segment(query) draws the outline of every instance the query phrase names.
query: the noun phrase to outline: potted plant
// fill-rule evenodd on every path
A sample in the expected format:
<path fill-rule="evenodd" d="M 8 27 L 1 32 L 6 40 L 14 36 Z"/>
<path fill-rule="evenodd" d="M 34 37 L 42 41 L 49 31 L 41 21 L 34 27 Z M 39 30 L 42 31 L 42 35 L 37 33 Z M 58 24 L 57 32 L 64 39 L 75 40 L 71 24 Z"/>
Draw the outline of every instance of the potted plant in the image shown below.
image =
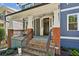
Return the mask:
<path fill-rule="evenodd" d="M 5 29 L 1 27 L 0 28 L 0 47 L 1 45 L 1 41 L 5 39 Z"/>

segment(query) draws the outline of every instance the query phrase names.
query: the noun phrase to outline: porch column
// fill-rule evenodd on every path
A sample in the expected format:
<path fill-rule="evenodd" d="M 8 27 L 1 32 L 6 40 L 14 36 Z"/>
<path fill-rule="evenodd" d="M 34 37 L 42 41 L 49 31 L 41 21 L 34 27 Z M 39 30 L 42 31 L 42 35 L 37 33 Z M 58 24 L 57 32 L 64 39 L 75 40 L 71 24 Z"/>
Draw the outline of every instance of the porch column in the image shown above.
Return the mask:
<path fill-rule="evenodd" d="M 56 48 L 57 50 L 56 54 L 59 55 L 60 55 L 60 19 L 58 14 L 59 12 L 59 10 L 55 10 L 57 11 L 54 11 L 54 24 L 52 29 L 53 39 L 52 37 L 53 43 L 55 43 Z"/>
<path fill-rule="evenodd" d="M 40 18 L 40 35 L 43 36 L 43 18 Z"/>
<path fill-rule="evenodd" d="M 11 38 L 13 35 L 13 31 L 12 26 L 13 28 L 13 22 L 11 21 L 9 21 L 9 25 L 8 34 L 8 38 L 7 42 L 8 44 L 8 48 L 11 48 Z"/>
<path fill-rule="evenodd" d="M 29 16 L 28 19 L 28 24 L 27 28 L 28 38 L 30 41 L 33 37 L 33 29 L 32 24 L 33 16 Z"/>

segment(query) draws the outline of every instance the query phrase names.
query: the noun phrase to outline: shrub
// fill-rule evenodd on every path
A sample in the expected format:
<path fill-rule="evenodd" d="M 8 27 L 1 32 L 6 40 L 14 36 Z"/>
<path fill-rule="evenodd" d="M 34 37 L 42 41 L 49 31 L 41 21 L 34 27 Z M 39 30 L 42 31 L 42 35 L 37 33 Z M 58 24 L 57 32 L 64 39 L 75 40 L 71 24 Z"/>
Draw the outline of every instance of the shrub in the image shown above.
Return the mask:
<path fill-rule="evenodd" d="M 18 53 L 17 50 L 17 49 L 12 48 L 8 48 L 8 49 L 0 52 L 0 56 L 9 56 L 13 54 Z"/>
<path fill-rule="evenodd" d="M 76 49 L 72 49 L 71 51 L 71 55 L 74 56 L 79 56 L 79 50 Z"/>
<path fill-rule="evenodd" d="M 79 52 L 79 50 L 75 48 L 71 48 L 71 50 L 75 50 Z"/>
<path fill-rule="evenodd" d="M 51 52 L 48 52 L 48 56 L 52 56 Z"/>
<path fill-rule="evenodd" d="M 4 38 L 5 40 L 5 29 L 4 28 L 0 28 L 0 40 L 1 42 Z"/>

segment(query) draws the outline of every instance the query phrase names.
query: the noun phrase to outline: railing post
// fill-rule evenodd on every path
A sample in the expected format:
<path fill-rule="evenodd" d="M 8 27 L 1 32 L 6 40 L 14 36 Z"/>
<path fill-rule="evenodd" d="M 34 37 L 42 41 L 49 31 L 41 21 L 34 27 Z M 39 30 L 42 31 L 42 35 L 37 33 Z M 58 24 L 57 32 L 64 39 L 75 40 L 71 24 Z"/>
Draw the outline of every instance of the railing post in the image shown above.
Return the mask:
<path fill-rule="evenodd" d="M 8 44 L 8 48 L 11 48 L 11 38 L 13 35 L 13 29 L 8 29 L 8 38 L 7 42 Z"/>
<path fill-rule="evenodd" d="M 28 24 L 27 28 L 28 38 L 29 40 L 33 38 L 33 28 L 32 24 L 33 16 L 28 16 Z"/>
<path fill-rule="evenodd" d="M 33 37 L 33 29 L 32 28 L 28 28 L 27 31 L 28 38 L 30 41 Z"/>

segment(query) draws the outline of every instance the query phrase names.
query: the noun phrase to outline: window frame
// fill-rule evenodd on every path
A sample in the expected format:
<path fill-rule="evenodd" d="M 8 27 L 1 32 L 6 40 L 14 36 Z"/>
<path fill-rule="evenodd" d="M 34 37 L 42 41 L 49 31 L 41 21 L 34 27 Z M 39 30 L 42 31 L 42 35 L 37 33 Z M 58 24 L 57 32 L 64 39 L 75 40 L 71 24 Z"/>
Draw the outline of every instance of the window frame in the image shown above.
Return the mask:
<path fill-rule="evenodd" d="M 72 14 L 67 14 L 67 31 L 79 31 L 79 13 L 74 13 Z M 72 15 L 77 15 L 77 30 L 69 30 L 69 16 L 74 16 Z"/>

